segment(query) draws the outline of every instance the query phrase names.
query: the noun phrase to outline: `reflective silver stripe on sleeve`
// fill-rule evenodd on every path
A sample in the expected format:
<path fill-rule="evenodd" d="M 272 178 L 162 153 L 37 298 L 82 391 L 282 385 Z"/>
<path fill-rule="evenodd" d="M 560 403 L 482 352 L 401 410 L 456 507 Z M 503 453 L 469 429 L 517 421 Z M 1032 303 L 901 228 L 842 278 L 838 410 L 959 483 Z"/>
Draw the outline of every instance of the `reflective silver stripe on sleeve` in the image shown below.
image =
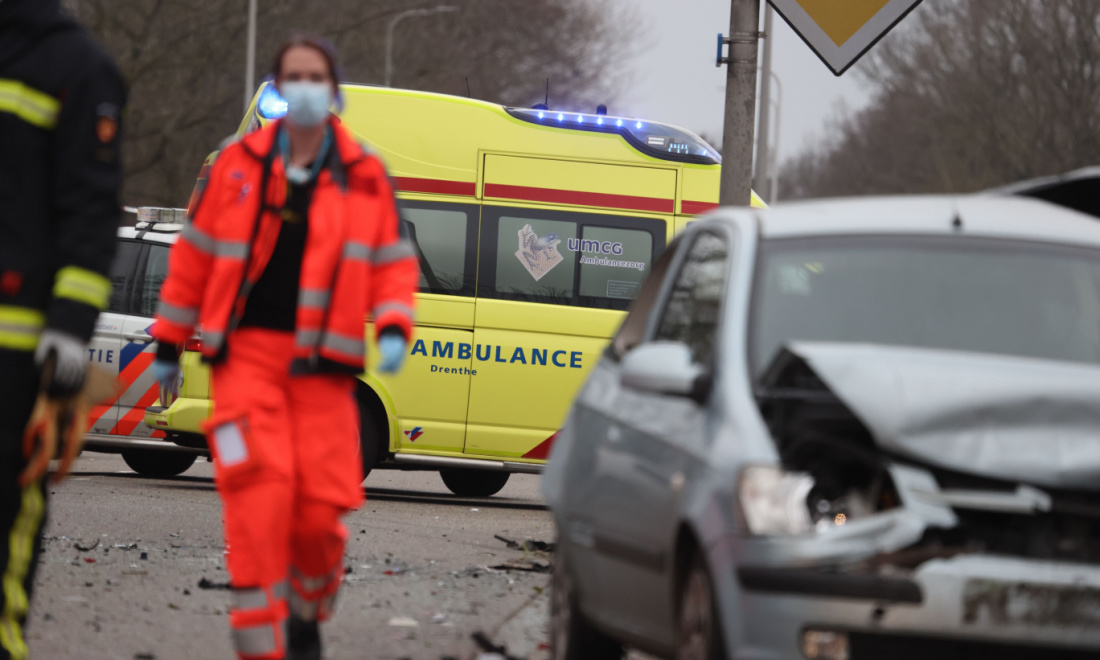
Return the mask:
<path fill-rule="evenodd" d="M 209 255 L 215 255 L 220 257 L 242 259 L 247 258 L 249 247 L 248 242 L 242 241 L 218 240 L 196 227 L 194 223 L 186 223 L 180 238 L 185 239 L 197 249 Z"/>
<path fill-rule="evenodd" d="M 375 265 L 385 265 L 406 258 L 416 256 L 415 248 L 411 242 L 407 240 L 402 240 L 394 244 L 375 250 L 372 260 Z"/>
<path fill-rule="evenodd" d="M 300 347 L 312 348 L 316 346 L 320 339 L 320 331 L 315 329 L 298 329 L 296 333 L 296 344 Z"/>
<path fill-rule="evenodd" d="M 161 299 L 158 306 L 157 315 L 171 322 L 183 325 L 193 325 L 198 322 L 199 314 L 199 308 L 195 307 L 182 307 L 171 304 Z"/>
<path fill-rule="evenodd" d="M 248 588 L 244 589 L 233 589 L 231 593 L 234 607 L 243 610 L 250 610 L 267 609 L 269 605 L 266 593 L 262 588 Z"/>
<path fill-rule="evenodd" d="M 216 244 L 215 252 L 217 256 L 225 258 L 245 259 L 248 256 L 249 246 L 247 242 L 239 241 L 232 241 L 218 240 Z"/>
<path fill-rule="evenodd" d="M 414 309 L 406 304 L 390 302 L 381 304 L 375 307 L 371 315 L 376 319 L 388 312 L 398 312 L 406 316 L 411 320 L 414 316 Z"/>
<path fill-rule="evenodd" d="M 353 241 L 349 241 L 345 243 L 342 255 L 344 259 L 364 261 L 370 261 L 372 256 L 372 251 L 370 247 L 365 244 Z"/>
<path fill-rule="evenodd" d="M 276 653 L 279 649 L 274 624 L 264 624 L 259 626 L 233 630 L 234 643 L 238 652 L 245 655 L 266 655 Z"/>
<path fill-rule="evenodd" d="M 329 291 L 318 289 L 300 289 L 298 302 L 299 306 L 313 308 L 324 309 L 328 306 L 330 295 Z"/>
<path fill-rule="evenodd" d="M 224 333 L 218 332 L 208 331 L 204 329 L 200 333 L 200 340 L 204 349 L 208 347 L 214 349 L 214 353 L 221 347 L 224 342 Z"/>
<path fill-rule="evenodd" d="M 363 340 L 352 339 L 329 333 L 326 333 L 321 342 L 321 347 L 347 356 L 353 358 L 361 358 L 365 354 L 366 346 Z"/>
<path fill-rule="evenodd" d="M 214 254 L 216 241 L 210 236 L 194 225 L 194 223 L 189 222 L 184 227 L 181 233 L 181 238 L 187 241 L 197 249 L 208 254 Z"/>

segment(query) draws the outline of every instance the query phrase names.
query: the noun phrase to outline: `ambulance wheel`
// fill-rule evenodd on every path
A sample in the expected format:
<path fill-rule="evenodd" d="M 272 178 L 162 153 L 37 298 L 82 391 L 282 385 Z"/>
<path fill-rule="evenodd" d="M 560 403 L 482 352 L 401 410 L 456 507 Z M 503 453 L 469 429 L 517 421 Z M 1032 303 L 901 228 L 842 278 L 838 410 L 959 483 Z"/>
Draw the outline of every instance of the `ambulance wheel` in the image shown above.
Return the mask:
<path fill-rule="evenodd" d="M 440 476 L 450 491 L 456 495 L 463 497 L 489 497 L 499 492 L 506 485 L 511 473 L 482 470 L 459 469 L 440 470 Z"/>
<path fill-rule="evenodd" d="M 361 389 L 358 398 L 360 438 L 360 457 L 364 481 L 380 460 L 381 450 L 384 441 L 388 449 L 388 437 L 383 436 L 384 430 L 380 429 L 381 422 L 386 420 L 385 410 L 365 385 L 361 385 Z"/>
<path fill-rule="evenodd" d="M 378 461 L 379 434 L 373 419 L 365 409 L 360 407 L 360 456 L 364 481 Z"/>
<path fill-rule="evenodd" d="M 193 465 L 197 458 L 198 454 L 181 452 L 136 449 L 123 451 L 122 456 L 127 465 L 135 472 L 143 476 L 160 478 L 177 476 L 185 472 Z"/>

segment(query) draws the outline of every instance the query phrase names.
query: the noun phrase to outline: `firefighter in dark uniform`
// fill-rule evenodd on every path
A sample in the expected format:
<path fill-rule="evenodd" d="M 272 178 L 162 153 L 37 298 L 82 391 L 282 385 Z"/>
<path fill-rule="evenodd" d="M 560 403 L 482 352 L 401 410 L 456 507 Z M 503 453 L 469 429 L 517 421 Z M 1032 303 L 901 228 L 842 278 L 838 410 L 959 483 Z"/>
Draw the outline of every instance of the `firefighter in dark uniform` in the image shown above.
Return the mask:
<path fill-rule="evenodd" d="M 112 289 L 109 275 L 120 217 L 118 195 L 121 179 L 119 150 L 121 113 L 125 100 L 124 82 L 112 61 L 77 23 L 60 12 L 60 0 L 0 0 L 0 574 L 0 660 L 27 658 L 29 652 L 22 632 L 40 546 L 40 533 L 45 520 L 44 470 L 28 468 L 28 456 L 42 440 L 35 434 L 25 448 L 23 435 L 39 392 L 39 382 L 48 383 L 43 392 L 49 401 L 64 401 L 82 388 L 88 359 L 88 346 L 99 312 L 107 307 Z M 77 444 L 80 434 L 73 434 L 65 442 Z"/>

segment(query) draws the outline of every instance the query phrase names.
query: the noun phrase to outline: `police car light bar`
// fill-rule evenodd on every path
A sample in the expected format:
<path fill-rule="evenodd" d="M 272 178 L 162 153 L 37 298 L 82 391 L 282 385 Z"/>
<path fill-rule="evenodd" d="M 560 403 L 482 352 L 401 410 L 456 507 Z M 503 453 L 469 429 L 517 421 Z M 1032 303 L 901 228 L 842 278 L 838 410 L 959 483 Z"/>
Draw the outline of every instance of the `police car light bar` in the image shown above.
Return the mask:
<path fill-rule="evenodd" d="M 186 220 L 186 209 L 158 207 L 138 207 L 137 212 L 138 218 L 134 228 L 140 230 L 163 232 L 181 231 Z"/>
<path fill-rule="evenodd" d="M 648 155 L 664 160 L 700 164 L 721 164 L 721 155 L 705 141 L 690 131 L 659 123 L 643 121 L 635 118 L 613 117 L 607 115 L 566 112 L 554 112 L 534 109 L 505 107 L 506 111 L 513 117 L 530 123 L 557 128 L 619 134 L 636 149 Z"/>

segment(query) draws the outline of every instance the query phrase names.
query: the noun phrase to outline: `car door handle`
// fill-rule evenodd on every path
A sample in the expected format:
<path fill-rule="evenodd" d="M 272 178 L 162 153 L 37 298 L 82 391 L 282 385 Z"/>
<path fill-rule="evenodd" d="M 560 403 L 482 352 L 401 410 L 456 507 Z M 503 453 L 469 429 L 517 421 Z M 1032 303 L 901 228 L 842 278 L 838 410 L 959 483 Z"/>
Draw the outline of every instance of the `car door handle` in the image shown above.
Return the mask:
<path fill-rule="evenodd" d="M 136 342 L 149 343 L 153 341 L 153 337 L 145 332 L 137 331 L 139 332 L 123 333 L 123 339 L 131 340 Z"/>

